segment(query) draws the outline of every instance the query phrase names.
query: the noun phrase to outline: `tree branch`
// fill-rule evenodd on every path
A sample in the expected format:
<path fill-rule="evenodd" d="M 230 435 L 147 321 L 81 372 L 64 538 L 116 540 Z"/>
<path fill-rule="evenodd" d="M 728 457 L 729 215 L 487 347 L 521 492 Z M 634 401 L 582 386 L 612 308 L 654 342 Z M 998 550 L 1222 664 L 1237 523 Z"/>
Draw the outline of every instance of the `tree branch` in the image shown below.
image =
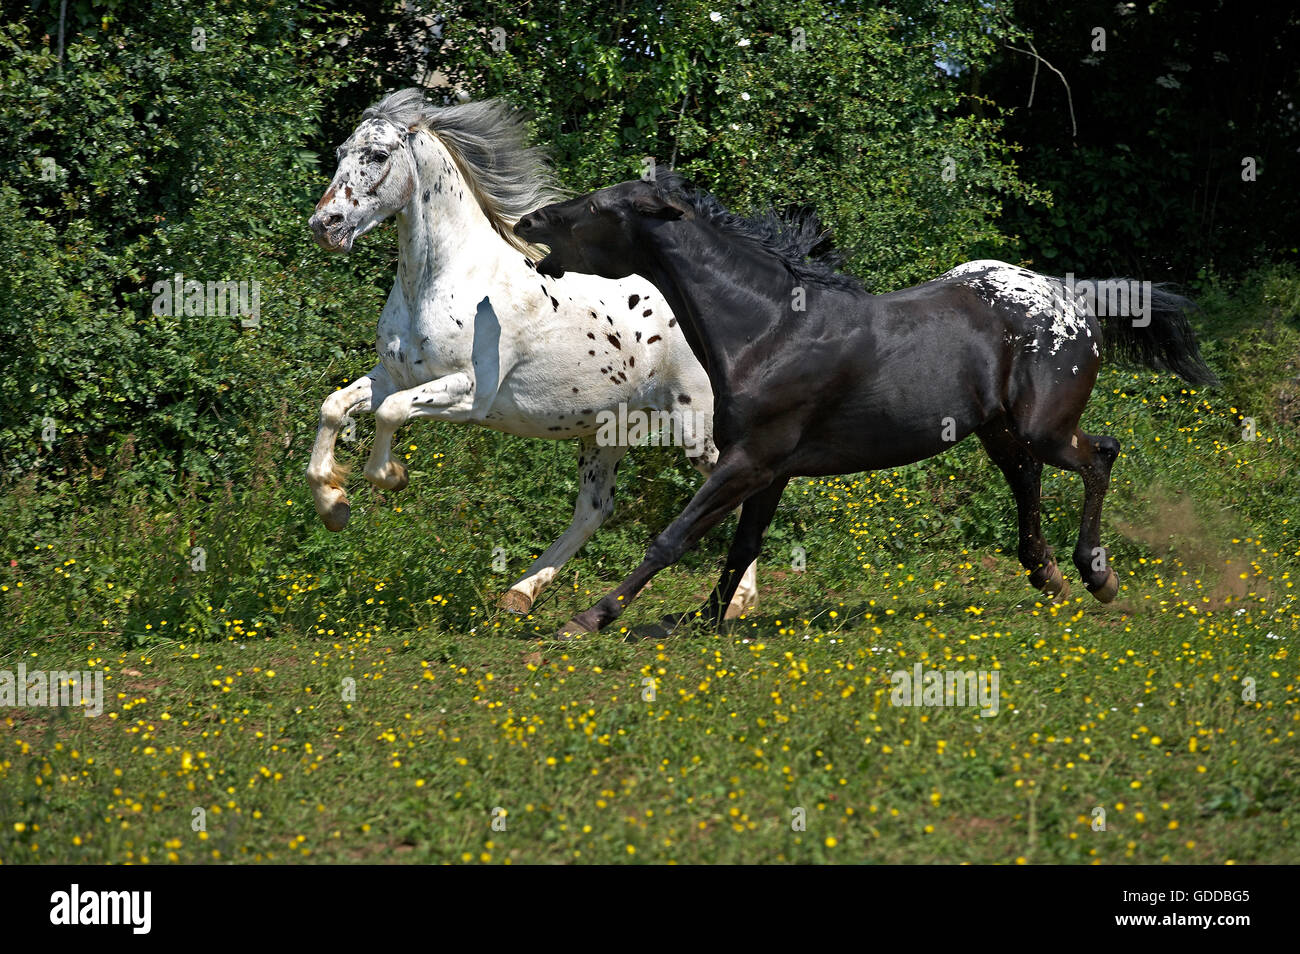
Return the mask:
<path fill-rule="evenodd" d="M 1006 44 L 1007 49 L 1033 57 L 1035 61 L 1035 66 L 1027 108 L 1032 108 L 1036 87 L 1037 77 L 1040 63 L 1045 65 L 1059 77 L 1065 88 L 1072 126 L 1072 140 L 1077 138 L 1077 123 L 1073 109 L 1071 89 L 1063 73 L 1038 53 L 1032 41 L 1025 37 L 1030 49 L 1025 50 Z"/>

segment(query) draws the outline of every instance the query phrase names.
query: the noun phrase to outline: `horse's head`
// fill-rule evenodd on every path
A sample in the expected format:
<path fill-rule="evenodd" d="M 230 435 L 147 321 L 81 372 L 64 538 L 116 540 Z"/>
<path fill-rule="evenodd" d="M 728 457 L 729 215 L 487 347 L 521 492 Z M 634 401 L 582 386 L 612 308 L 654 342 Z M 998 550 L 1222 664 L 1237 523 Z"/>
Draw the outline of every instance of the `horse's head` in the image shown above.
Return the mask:
<path fill-rule="evenodd" d="M 550 251 L 536 266 L 540 274 L 558 278 L 569 270 L 614 279 L 623 278 L 634 273 L 638 262 L 638 236 L 645 225 L 678 219 L 690 211 L 661 193 L 652 182 L 632 180 L 570 200 L 545 206 L 520 218 L 513 228 L 515 234 L 528 242 L 548 246 Z"/>
<path fill-rule="evenodd" d="M 309 225 L 318 243 L 329 251 L 350 251 L 354 240 L 406 206 L 416 188 L 417 173 L 407 130 L 389 120 L 377 117 L 366 119 L 337 150 L 339 163 L 329 188 L 317 204 Z"/>

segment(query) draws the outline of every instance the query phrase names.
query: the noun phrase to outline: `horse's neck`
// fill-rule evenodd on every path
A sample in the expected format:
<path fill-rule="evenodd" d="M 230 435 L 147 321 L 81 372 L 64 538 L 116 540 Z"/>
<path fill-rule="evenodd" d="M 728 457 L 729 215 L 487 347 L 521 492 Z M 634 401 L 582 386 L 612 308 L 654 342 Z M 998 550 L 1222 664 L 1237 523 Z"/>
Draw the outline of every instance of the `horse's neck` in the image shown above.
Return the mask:
<path fill-rule="evenodd" d="M 447 149 L 431 135 L 424 133 L 412 137 L 412 151 L 417 173 L 416 187 L 409 202 L 397 215 L 399 239 L 399 277 L 407 302 L 413 304 L 444 274 L 451 274 L 464 259 L 480 263 L 486 258 L 503 254 L 509 247 L 493 228 Z"/>
<path fill-rule="evenodd" d="M 708 229 L 685 222 L 658 227 L 649 235 L 646 277 L 657 286 L 677 317 L 692 351 L 708 373 L 716 395 L 728 392 L 736 360 L 746 348 L 765 335 L 779 333 L 779 317 L 773 322 L 771 314 L 754 314 L 754 297 L 771 297 L 777 306 L 790 300 L 783 267 L 758 269 L 742 287 L 729 280 L 700 282 L 700 274 L 727 274 L 735 271 L 738 250 Z"/>

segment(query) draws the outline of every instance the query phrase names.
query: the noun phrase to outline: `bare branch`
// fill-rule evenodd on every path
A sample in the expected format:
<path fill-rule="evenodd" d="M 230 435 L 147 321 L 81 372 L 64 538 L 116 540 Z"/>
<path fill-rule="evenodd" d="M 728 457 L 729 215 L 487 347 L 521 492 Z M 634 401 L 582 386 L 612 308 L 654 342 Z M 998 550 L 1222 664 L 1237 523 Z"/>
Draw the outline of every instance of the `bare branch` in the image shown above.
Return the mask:
<path fill-rule="evenodd" d="M 1033 57 L 1035 61 L 1034 75 L 1031 84 L 1031 90 L 1027 106 L 1032 108 L 1036 87 L 1036 82 L 1040 63 L 1045 65 L 1054 72 L 1060 79 L 1065 88 L 1072 126 L 1072 139 L 1077 138 L 1077 123 L 1073 107 L 1071 89 L 1063 73 L 1038 53 L 1032 41 L 1025 37 L 1030 49 L 1025 50 L 1006 44 L 1008 49 Z"/>

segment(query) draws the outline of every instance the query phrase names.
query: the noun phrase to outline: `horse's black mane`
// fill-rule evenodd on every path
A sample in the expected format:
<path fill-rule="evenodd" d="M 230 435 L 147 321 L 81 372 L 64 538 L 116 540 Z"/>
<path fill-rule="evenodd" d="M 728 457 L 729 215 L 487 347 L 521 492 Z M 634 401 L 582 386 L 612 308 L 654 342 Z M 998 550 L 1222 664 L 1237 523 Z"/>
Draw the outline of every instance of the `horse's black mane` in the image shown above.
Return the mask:
<path fill-rule="evenodd" d="M 839 270 L 845 258 L 833 249 L 828 232 L 811 206 L 791 208 L 780 214 L 773 210 L 748 218 L 738 215 L 725 208 L 717 198 L 705 190 L 697 187 L 678 172 L 658 172 L 655 183 L 662 197 L 688 205 L 698 217 L 726 234 L 751 241 L 775 255 L 799 281 L 835 289 L 862 290 L 862 285 L 856 278 Z"/>

